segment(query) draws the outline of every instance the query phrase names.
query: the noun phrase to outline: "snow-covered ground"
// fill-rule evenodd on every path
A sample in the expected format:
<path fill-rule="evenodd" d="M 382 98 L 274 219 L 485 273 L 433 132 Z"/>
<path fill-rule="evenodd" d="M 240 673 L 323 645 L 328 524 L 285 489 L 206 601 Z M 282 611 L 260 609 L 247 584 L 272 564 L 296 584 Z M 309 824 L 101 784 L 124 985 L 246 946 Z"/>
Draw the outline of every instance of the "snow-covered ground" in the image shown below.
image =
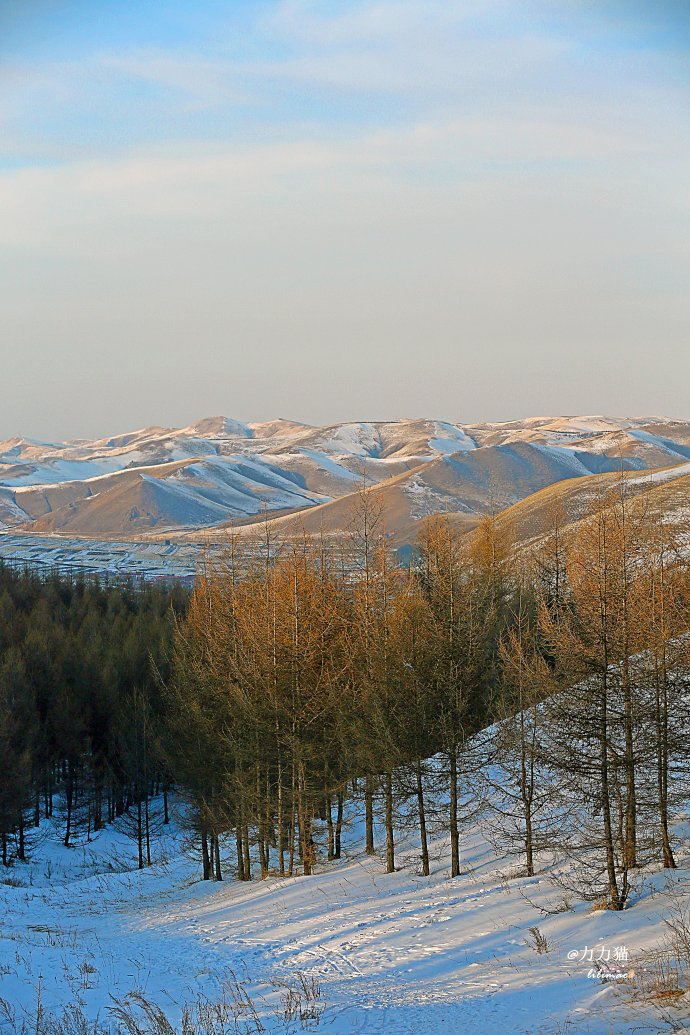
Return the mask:
<path fill-rule="evenodd" d="M 119 577 L 176 578 L 191 580 L 197 571 L 205 544 L 180 541 L 152 540 L 146 541 L 102 540 L 56 536 L 33 536 L 3 532 L 0 536 L 0 562 L 32 567 L 40 571 L 42 567 L 69 572 L 76 571 L 102 575 L 111 574 Z"/>
<path fill-rule="evenodd" d="M 216 884 L 200 881 L 199 863 L 185 847 L 183 833 L 173 828 L 157 842 L 155 866 L 137 872 L 133 843 L 118 829 L 102 831 L 91 843 L 65 850 L 56 833 L 46 826 L 31 862 L 2 872 L 0 887 L 0 998 L 17 1020 L 32 1016 L 39 986 L 43 1009 L 50 1012 L 69 1004 L 106 1023 L 114 1000 L 134 991 L 157 1003 L 177 1025 L 183 1005 L 202 995 L 218 999 L 225 977 L 244 984 L 267 1032 L 302 1031 L 299 1020 L 285 1021 L 283 1003 L 287 987 L 303 977 L 318 981 L 321 1033 L 474 1033 L 569 1033 L 573 1035 L 671 1031 L 670 1020 L 688 1024 L 688 1007 L 646 1004 L 633 994 L 634 982 L 593 979 L 587 950 L 630 957 L 619 967 L 623 973 L 640 966 L 641 955 L 664 939 L 663 919 L 673 887 L 688 890 L 688 870 L 646 873 L 625 912 L 594 911 L 589 904 L 572 899 L 570 910 L 554 913 L 565 896 L 543 876 L 511 877 L 511 865 L 499 861 L 478 830 L 463 845 L 461 876 L 451 880 L 442 846 L 437 844 L 430 878 L 419 876 L 415 847 L 409 843 L 398 855 L 399 872 L 386 876 L 379 857 L 367 858 L 348 831 L 346 859 L 320 863 L 316 876 Z M 537 926 L 549 949 L 539 955 L 529 931 Z M 253 1032 L 249 1019 L 239 1018 L 237 1032 Z M 13 1030 L 0 1009 L 0 1032 Z"/>

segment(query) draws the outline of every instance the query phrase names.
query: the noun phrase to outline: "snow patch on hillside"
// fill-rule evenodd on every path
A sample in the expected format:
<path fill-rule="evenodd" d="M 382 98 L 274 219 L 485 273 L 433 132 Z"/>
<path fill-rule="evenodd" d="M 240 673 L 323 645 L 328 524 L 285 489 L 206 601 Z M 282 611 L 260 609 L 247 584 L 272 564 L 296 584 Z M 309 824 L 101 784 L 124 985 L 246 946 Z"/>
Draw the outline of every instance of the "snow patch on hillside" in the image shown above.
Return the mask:
<path fill-rule="evenodd" d="M 658 483 L 673 480 L 690 474 L 690 462 L 677 465 L 677 466 L 661 470 L 651 472 L 629 479 L 631 484 L 654 483 Z"/>
<path fill-rule="evenodd" d="M 403 486 L 403 493 L 413 502 L 410 511 L 411 517 L 417 521 L 434 514 L 463 512 L 473 513 L 470 507 L 459 501 L 450 494 L 439 491 L 423 481 L 423 476 L 412 476 L 406 480 Z"/>
<path fill-rule="evenodd" d="M 537 443 L 531 443 L 532 447 L 540 453 L 552 460 L 572 471 L 572 476 L 582 476 L 591 473 L 589 469 L 585 466 L 573 451 L 564 446 L 548 445 Z"/>
<path fill-rule="evenodd" d="M 122 469 L 123 465 L 118 458 L 106 458 L 91 460 L 48 460 L 44 463 L 19 462 L 14 465 L 5 464 L 0 457 L 0 485 L 12 488 L 26 486 L 52 485 L 64 482 L 89 480 L 97 476 L 111 474 Z"/>
<path fill-rule="evenodd" d="M 466 452 L 477 448 L 473 439 L 463 430 L 454 425 L 443 422 L 434 422 L 435 437 L 429 440 L 429 445 L 432 450 L 447 455 L 457 452 Z"/>
<path fill-rule="evenodd" d="M 349 482 L 357 482 L 361 481 L 361 474 L 351 470 L 331 457 L 317 451 L 303 447 L 299 449 L 298 455 L 302 455 L 310 459 L 322 470 L 326 473 L 338 478 L 344 479 Z"/>
<path fill-rule="evenodd" d="M 380 438 L 376 427 L 370 423 L 353 423 L 340 425 L 329 430 L 320 443 L 324 451 L 343 456 L 348 455 L 359 457 L 375 457 L 380 450 Z"/>

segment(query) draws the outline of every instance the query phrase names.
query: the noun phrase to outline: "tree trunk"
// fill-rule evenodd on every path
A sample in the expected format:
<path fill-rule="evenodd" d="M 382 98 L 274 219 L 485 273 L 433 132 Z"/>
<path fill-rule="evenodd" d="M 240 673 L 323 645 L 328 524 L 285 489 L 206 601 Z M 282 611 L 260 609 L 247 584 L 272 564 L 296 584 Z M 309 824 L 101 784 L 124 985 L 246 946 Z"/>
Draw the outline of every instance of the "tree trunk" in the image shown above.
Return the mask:
<path fill-rule="evenodd" d="M 214 852 L 215 870 L 215 881 L 222 881 L 222 874 L 220 853 L 219 844 L 219 839 L 218 835 L 215 835 L 215 848 Z"/>
<path fill-rule="evenodd" d="M 450 831 L 451 853 L 451 878 L 457 877 L 460 873 L 459 852 L 458 807 L 457 753 L 454 747 L 450 753 Z"/>
<path fill-rule="evenodd" d="M 385 815 L 386 837 L 386 872 L 391 873 L 395 871 L 394 837 L 393 818 L 393 803 L 392 774 L 389 769 L 385 775 Z"/>
<path fill-rule="evenodd" d="M 335 830 L 335 841 L 334 858 L 339 859 L 341 858 L 341 838 L 343 822 L 343 818 L 344 796 L 342 791 L 339 791 L 337 797 L 337 816 Z"/>
<path fill-rule="evenodd" d="M 103 827 L 102 811 L 102 788 L 101 779 L 99 776 L 94 791 L 94 810 L 93 815 L 94 819 L 93 824 L 94 833 Z"/>
<path fill-rule="evenodd" d="M 421 846 L 422 875 L 429 876 L 430 870 L 425 811 L 423 788 L 421 759 L 418 758 L 416 764 L 416 780 Z"/>
<path fill-rule="evenodd" d="M 18 848 L 18 859 L 25 862 L 25 847 L 24 824 L 24 818 L 22 810 L 20 808 L 18 820 L 18 833 L 19 837 Z"/>
<path fill-rule="evenodd" d="M 520 745 L 521 757 L 520 790 L 522 801 L 525 824 L 525 845 L 526 871 L 528 876 L 534 876 L 532 804 L 533 799 L 532 760 L 528 758 L 528 753 L 525 740 L 524 719 L 524 710 L 520 715 Z"/>
<path fill-rule="evenodd" d="M 304 876 L 311 875 L 313 871 L 313 846 L 311 814 L 306 802 L 306 784 L 303 765 L 300 763 L 298 774 L 298 819 L 303 869 Z"/>
<path fill-rule="evenodd" d="M 138 869 L 144 869 L 143 844 L 144 835 L 143 828 L 143 822 L 141 796 L 137 795 L 137 836 L 138 858 Z"/>
<path fill-rule="evenodd" d="M 279 865 L 279 874 L 281 877 L 285 876 L 285 859 L 284 861 L 285 847 L 284 814 L 283 786 L 282 763 L 278 762 L 277 785 L 277 845 Z"/>
<path fill-rule="evenodd" d="M 241 822 L 240 824 L 239 820 L 236 829 L 236 841 L 237 863 L 237 877 L 239 881 L 245 881 L 245 877 L 243 851 Z"/>
<path fill-rule="evenodd" d="M 332 805 L 331 796 L 329 795 L 326 802 L 326 814 L 328 834 L 328 850 L 327 855 L 329 862 L 335 858 L 335 844 L 334 827 L 332 813 Z"/>
<path fill-rule="evenodd" d="M 303 867 L 304 875 L 312 875 L 315 861 L 315 854 L 313 836 L 312 817 L 308 808 L 305 813 L 304 824 L 304 854 Z"/>
<path fill-rule="evenodd" d="M 147 866 L 151 866 L 151 854 L 150 831 L 149 800 L 147 795 L 144 800 L 145 824 L 146 856 Z"/>
<path fill-rule="evenodd" d="M 66 819 L 66 829 L 64 841 L 65 847 L 69 847 L 70 843 L 72 818 L 73 802 L 74 788 L 71 774 L 68 774 L 65 791 L 66 795 L 67 812 Z"/>
<path fill-rule="evenodd" d="M 202 853 L 203 880 L 211 880 L 211 865 L 208 842 L 208 838 L 206 830 L 203 830 L 201 835 Z"/>
<path fill-rule="evenodd" d="M 243 841 L 244 859 L 244 868 L 245 880 L 250 881 L 252 878 L 249 833 L 249 828 L 247 822 L 244 825 Z"/>
<path fill-rule="evenodd" d="M 626 793 L 625 826 L 625 857 L 624 861 L 627 866 L 633 868 L 637 866 L 636 842 L 637 838 L 637 816 L 636 783 L 633 729 L 634 722 L 632 692 L 628 671 L 627 661 L 624 661 L 624 711 L 625 733 L 625 771 Z"/>
<path fill-rule="evenodd" d="M 608 753 L 608 695 L 605 683 L 600 704 L 599 735 L 599 760 L 605 847 L 610 907 L 615 910 L 621 910 L 622 904 L 617 881 L 611 817 Z"/>
<path fill-rule="evenodd" d="M 669 766 L 668 749 L 668 696 L 665 673 L 662 677 L 661 684 L 657 675 L 655 700 L 656 710 L 657 770 L 657 782 L 660 826 L 663 861 L 664 868 L 677 868 L 672 849 L 669 830 L 668 803 L 668 770 Z"/>
<path fill-rule="evenodd" d="M 289 829 L 289 846 L 288 869 L 288 875 L 292 877 L 294 873 L 295 853 L 295 843 L 296 823 L 295 812 L 296 804 L 294 798 L 294 785 L 293 788 L 293 796 L 291 804 L 291 811 Z"/>
<path fill-rule="evenodd" d="M 373 805 L 373 783 L 371 775 L 367 775 L 365 782 L 365 813 L 366 835 L 366 845 L 365 850 L 367 855 L 373 855 L 375 851 L 374 840 Z"/>
<path fill-rule="evenodd" d="M 259 856 L 260 862 L 261 880 L 267 879 L 269 872 L 269 848 L 266 827 L 262 824 L 259 834 Z"/>

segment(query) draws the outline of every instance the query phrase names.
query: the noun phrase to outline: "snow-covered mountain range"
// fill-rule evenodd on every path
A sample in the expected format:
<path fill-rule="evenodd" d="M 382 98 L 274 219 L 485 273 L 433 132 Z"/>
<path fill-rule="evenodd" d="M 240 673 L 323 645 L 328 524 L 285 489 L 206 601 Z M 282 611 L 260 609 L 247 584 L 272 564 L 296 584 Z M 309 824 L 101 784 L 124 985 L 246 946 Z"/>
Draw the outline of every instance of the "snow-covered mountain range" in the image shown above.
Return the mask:
<path fill-rule="evenodd" d="M 18 532 L 106 537 L 191 533 L 253 521 L 266 509 L 290 529 L 299 523 L 337 530 L 346 524 L 352 497 L 364 476 L 381 493 L 390 526 L 410 538 L 419 520 L 433 511 L 449 511 L 474 523 L 489 505 L 508 506 L 557 481 L 620 469 L 657 469 L 690 461 L 690 422 L 657 417 L 622 419 L 599 416 L 537 417 L 502 423 L 464 424 L 425 419 L 347 423 L 316 427 L 285 420 L 246 424 L 224 417 L 207 418 L 182 429 L 152 427 L 99 440 L 50 443 L 18 438 L 0 442 L 0 527 Z"/>

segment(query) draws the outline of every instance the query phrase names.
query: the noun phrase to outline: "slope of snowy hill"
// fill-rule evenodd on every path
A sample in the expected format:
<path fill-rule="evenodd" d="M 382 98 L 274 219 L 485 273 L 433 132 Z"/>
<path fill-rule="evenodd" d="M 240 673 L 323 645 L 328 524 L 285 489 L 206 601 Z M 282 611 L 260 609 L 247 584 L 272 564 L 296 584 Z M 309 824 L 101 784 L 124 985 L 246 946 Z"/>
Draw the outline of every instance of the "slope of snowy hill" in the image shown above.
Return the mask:
<path fill-rule="evenodd" d="M 419 876 L 416 843 L 401 845 L 398 872 L 386 875 L 381 858 L 364 856 L 359 826 L 347 828 L 345 859 L 320 863 L 313 877 L 270 878 L 247 885 L 233 881 L 229 850 L 224 884 L 201 882 L 199 863 L 185 847 L 185 836 L 175 828 L 155 842 L 154 866 L 137 872 L 135 847 L 120 824 L 69 850 L 60 844 L 59 830 L 45 825 L 30 863 L 17 864 L 0 876 L 0 1032 L 57 1030 L 57 1019 L 65 1008 L 106 1025 L 114 1019 L 109 1009 L 133 992 L 160 1007 L 178 1032 L 182 1008 L 204 997 L 213 1002 L 241 986 L 246 1009 L 227 1030 L 241 1032 L 294 1033 L 317 1030 L 325 1035 L 429 1035 L 453 1032 L 480 1035 L 606 1035 L 632 1031 L 639 1035 L 686 1029 L 690 1008 L 685 998 L 659 1001 L 639 995 L 639 976 L 668 931 L 663 923 L 677 890 L 688 886 L 688 851 L 680 849 L 678 871 L 645 870 L 638 875 L 630 906 L 620 913 L 599 910 L 564 893 L 549 880 L 547 868 L 533 877 L 520 876 L 515 863 L 497 857 L 478 827 L 462 843 L 462 875 L 450 880 L 444 841 L 434 842 L 431 877 Z M 288 989 L 298 996 L 303 983 L 314 991 L 318 1023 L 285 1017 Z M 590 951 L 612 961 L 603 977 L 585 954 Z M 45 1028 L 34 1026 L 38 988 Z M 536 950 L 534 928 L 545 940 L 545 951 Z"/>
<path fill-rule="evenodd" d="M 58 533 L 71 536 L 123 536 L 201 530 L 254 519 L 263 509 L 276 514 L 301 513 L 328 505 L 324 518 L 334 531 L 346 526 L 346 502 L 366 473 L 368 483 L 381 486 L 384 501 L 390 501 L 389 528 L 410 539 L 421 517 L 438 510 L 479 518 L 490 504 L 509 505 L 559 480 L 613 470 L 669 467 L 690 460 L 690 423 L 659 418 L 622 419 L 599 417 L 532 418 L 504 423 L 467 425 L 423 419 L 382 422 L 356 422 L 313 427 L 282 419 L 260 423 L 244 423 L 225 417 L 204 418 L 182 429 L 151 427 L 107 438 L 54 444 L 16 438 L 0 443 L 0 527 L 37 534 Z"/>
<path fill-rule="evenodd" d="M 614 471 L 593 477 L 579 477 L 555 482 L 507 507 L 498 515 L 499 522 L 517 542 L 529 547 L 551 529 L 554 514 L 558 514 L 562 527 L 576 525 L 587 513 L 593 502 L 608 490 L 615 489 L 619 478 L 618 472 Z M 641 470 L 626 477 L 626 483 L 632 495 L 645 493 L 647 506 L 652 512 L 663 516 L 663 521 L 674 529 L 677 547 L 690 556 L 690 461 L 655 470 Z"/>
<path fill-rule="evenodd" d="M 32 507 L 33 519 L 31 527 L 32 532 L 92 535 L 120 535 L 139 530 L 197 528 L 226 522 L 229 517 L 258 515 L 264 506 L 271 510 L 306 507 L 329 498 L 323 494 L 309 492 L 300 476 L 268 464 L 265 459 L 248 454 L 223 458 L 215 456 L 129 470 L 113 475 L 55 487 L 37 486 L 17 489 L 13 501 L 25 511 Z M 72 496 L 64 503 L 63 495 L 67 489 Z"/>
<path fill-rule="evenodd" d="M 501 445 L 484 447 L 434 458 L 377 484 L 372 489 L 373 498 L 379 501 L 386 518 L 386 527 L 394 529 L 400 542 L 414 542 L 421 519 L 436 513 L 452 514 L 457 524 L 466 529 L 474 527 L 488 507 L 502 509 L 529 498 L 545 488 L 562 482 L 618 472 L 621 466 L 620 458 L 604 454 L 539 443 L 517 441 Z M 316 506 L 308 511 L 276 518 L 275 527 L 287 534 L 298 534 L 303 529 L 314 534 L 322 530 L 333 532 L 346 528 L 353 512 L 355 501 L 351 494 Z M 630 457 L 624 462 L 627 470 L 645 470 L 645 464 L 639 458 Z"/>

